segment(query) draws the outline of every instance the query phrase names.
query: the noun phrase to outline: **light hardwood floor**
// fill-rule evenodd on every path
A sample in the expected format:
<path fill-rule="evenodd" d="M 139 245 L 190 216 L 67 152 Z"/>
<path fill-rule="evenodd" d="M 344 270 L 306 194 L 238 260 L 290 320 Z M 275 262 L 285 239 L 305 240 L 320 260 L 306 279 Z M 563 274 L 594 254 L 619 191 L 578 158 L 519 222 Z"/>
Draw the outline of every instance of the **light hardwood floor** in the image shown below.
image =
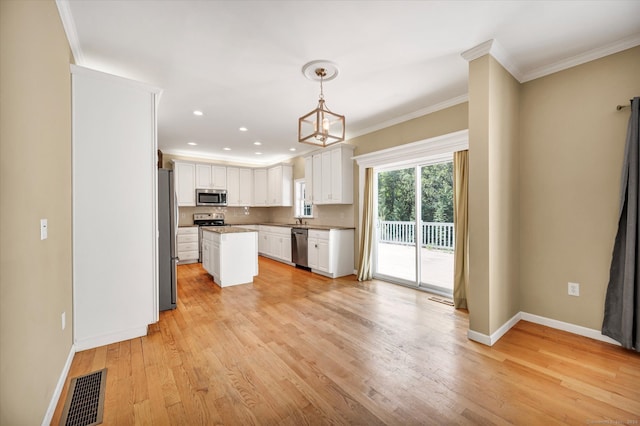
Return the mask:
<path fill-rule="evenodd" d="M 360 283 L 353 277 L 333 280 L 260 257 L 260 273 L 253 284 L 224 288 L 217 287 L 199 264 L 179 266 L 179 309 L 161 313 L 159 323 L 150 327 L 148 336 L 77 353 L 52 422 L 58 425 L 70 378 L 108 367 L 104 419 L 105 425 L 153 424 L 190 425 L 204 424 L 249 425 L 360 424 L 364 425 L 463 424 L 638 424 L 640 413 L 640 356 L 618 347 L 521 321 L 492 348 L 467 340 L 468 317 L 465 312 L 428 300 L 429 294 L 378 281 Z"/>

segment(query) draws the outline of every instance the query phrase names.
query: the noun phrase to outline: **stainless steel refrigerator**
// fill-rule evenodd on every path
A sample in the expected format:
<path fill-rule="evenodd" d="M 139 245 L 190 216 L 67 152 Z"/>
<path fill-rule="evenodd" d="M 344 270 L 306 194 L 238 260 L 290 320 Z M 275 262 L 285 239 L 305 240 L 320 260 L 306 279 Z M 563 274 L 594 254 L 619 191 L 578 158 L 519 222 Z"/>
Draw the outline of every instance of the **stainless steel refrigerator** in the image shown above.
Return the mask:
<path fill-rule="evenodd" d="M 177 204 L 174 186 L 174 176 L 172 170 L 162 169 L 158 169 L 158 224 L 159 284 L 159 309 L 162 311 L 176 308 L 177 300 L 177 254 L 176 239 L 178 219 Z"/>

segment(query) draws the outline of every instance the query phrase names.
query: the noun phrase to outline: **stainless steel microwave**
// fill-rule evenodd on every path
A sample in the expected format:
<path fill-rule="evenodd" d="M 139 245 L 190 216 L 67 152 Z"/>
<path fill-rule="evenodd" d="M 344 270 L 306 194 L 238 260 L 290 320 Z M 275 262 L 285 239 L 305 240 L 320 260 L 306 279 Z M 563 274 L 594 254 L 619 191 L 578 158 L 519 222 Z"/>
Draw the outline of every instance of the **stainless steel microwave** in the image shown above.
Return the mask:
<path fill-rule="evenodd" d="M 227 190 L 209 189 L 196 189 L 196 206 L 227 206 Z"/>

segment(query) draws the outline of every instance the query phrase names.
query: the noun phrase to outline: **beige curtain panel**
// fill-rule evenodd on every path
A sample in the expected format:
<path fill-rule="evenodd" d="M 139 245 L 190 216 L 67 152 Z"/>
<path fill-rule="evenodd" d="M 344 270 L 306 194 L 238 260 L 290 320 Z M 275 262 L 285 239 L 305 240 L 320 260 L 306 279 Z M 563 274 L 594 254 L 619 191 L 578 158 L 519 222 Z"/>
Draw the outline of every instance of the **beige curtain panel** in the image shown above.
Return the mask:
<path fill-rule="evenodd" d="M 360 256 L 358 268 L 358 273 L 357 280 L 362 281 L 372 279 L 372 249 L 374 225 L 373 216 L 373 168 L 366 168 L 365 177 L 362 224 L 360 247 Z"/>
<path fill-rule="evenodd" d="M 454 260 L 454 283 L 453 288 L 454 304 L 455 308 L 462 308 L 467 309 L 467 297 L 469 282 L 469 246 L 468 223 L 468 183 L 469 171 L 468 150 L 460 151 L 454 153 L 454 219 L 455 239 Z"/>

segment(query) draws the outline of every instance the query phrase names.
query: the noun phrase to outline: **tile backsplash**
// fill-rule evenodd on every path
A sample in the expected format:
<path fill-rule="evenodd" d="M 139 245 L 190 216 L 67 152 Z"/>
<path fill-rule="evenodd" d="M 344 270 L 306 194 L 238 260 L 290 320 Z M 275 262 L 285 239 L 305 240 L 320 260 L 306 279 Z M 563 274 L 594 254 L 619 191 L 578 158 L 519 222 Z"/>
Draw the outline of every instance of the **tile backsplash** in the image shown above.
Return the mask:
<path fill-rule="evenodd" d="M 316 225 L 339 226 L 354 227 L 355 220 L 354 215 L 354 209 L 353 205 L 314 205 L 313 210 L 314 217 L 305 219 L 302 221 Z M 271 210 L 270 222 L 285 223 L 295 223 L 294 210 L 292 207 L 277 207 L 269 209 Z"/>
<path fill-rule="evenodd" d="M 249 224 L 269 222 L 269 208 L 261 207 L 250 207 L 246 209 L 242 207 L 179 207 L 179 226 L 188 226 L 193 225 L 193 213 L 214 213 L 221 212 L 225 214 L 225 222 L 231 224 Z"/>
<path fill-rule="evenodd" d="M 225 222 L 229 224 L 283 223 L 295 223 L 293 207 L 251 207 L 247 208 L 239 207 L 179 207 L 179 226 L 188 226 L 193 225 L 193 213 L 221 212 L 225 214 Z M 310 224 L 321 225 L 354 227 L 355 219 L 353 205 L 316 205 L 314 208 L 314 218 L 303 219 Z"/>

